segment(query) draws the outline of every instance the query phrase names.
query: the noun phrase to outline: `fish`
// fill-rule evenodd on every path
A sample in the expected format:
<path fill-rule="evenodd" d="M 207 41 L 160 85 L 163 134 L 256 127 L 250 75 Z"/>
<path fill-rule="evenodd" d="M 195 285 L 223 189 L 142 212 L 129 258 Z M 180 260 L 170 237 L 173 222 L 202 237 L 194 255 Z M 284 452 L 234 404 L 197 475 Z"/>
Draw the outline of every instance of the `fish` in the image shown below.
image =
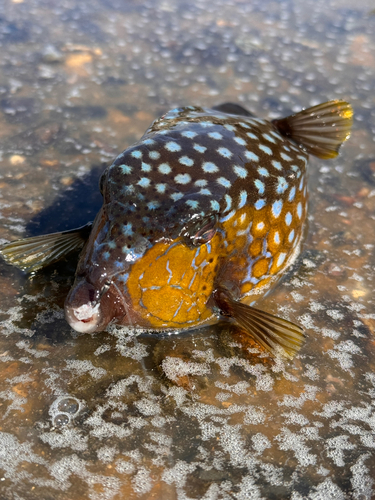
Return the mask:
<path fill-rule="evenodd" d="M 353 108 L 343 100 L 333 100 L 272 121 L 258 118 L 238 104 L 226 103 L 210 108 L 190 106 L 173 109 L 154 121 L 140 140 L 123 151 L 104 171 L 99 182 L 103 204 L 94 221 L 78 229 L 28 238 L 5 244 L 0 251 L 6 262 L 31 274 L 81 248 L 74 283 L 65 301 L 65 317 L 71 328 L 82 333 L 100 332 L 112 323 L 150 331 L 178 332 L 216 323 L 221 320 L 234 323 L 272 354 L 292 359 L 304 343 L 305 333 L 299 325 L 255 307 L 256 302 L 273 288 L 299 254 L 307 211 L 307 162 L 310 154 L 322 159 L 336 158 L 341 145 L 349 138 L 353 119 Z"/>

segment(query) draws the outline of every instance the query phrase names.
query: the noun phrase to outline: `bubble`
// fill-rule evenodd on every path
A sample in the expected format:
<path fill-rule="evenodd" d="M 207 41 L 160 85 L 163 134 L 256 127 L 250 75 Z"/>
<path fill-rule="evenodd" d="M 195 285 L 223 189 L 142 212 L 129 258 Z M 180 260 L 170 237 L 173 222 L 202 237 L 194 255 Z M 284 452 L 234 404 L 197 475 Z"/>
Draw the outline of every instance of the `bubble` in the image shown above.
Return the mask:
<path fill-rule="evenodd" d="M 61 414 L 57 414 L 53 419 L 53 423 L 54 427 L 62 427 L 68 425 L 70 422 L 70 416 L 64 413 L 59 413 Z"/>
<path fill-rule="evenodd" d="M 67 398 L 61 399 L 57 406 L 57 408 L 59 411 L 74 415 L 78 412 L 79 408 L 79 401 L 74 398 L 71 397 Z"/>

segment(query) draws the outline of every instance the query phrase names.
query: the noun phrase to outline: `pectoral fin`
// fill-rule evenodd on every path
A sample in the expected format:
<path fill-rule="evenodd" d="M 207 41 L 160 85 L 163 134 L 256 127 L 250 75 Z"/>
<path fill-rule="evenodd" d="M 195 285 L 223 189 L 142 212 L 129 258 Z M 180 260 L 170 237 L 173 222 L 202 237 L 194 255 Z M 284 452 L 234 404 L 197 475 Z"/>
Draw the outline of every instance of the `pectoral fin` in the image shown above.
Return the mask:
<path fill-rule="evenodd" d="M 330 159 L 337 156 L 340 146 L 349 138 L 353 120 L 353 110 L 350 104 L 344 101 L 338 100 L 334 100 L 323 103 L 282 119 L 272 121 L 282 135 L 288 137 L 305 148 L 307 152 L 322 159 Z"/>
<path fill-rule="evenodd" d="M 33 237 L 17 240 L 6 244 L 0 248 L 0 254 L 6 262 L 17 267 L 26 272 L 32 273 L 59 260 L 71 252 L 81 249 L 85 243 L 91 231 L 92 223 L 90 222 L 84 226 L 72 230 Z"/>
<path fill-rule="evenodd" d="M 292 359 L 301 347 L 304 340 L 304 334 L 302 328 L 295 324 L 289 321 L 252 307 L 235 300 L 231 298 L 230 293 L 222 289 L 217 289 L 213 295 L 214 299 L 222 314 L 230 317 L 243 329 L 268 351 L 275 355 L 281 354 L 285 357 Z"/>

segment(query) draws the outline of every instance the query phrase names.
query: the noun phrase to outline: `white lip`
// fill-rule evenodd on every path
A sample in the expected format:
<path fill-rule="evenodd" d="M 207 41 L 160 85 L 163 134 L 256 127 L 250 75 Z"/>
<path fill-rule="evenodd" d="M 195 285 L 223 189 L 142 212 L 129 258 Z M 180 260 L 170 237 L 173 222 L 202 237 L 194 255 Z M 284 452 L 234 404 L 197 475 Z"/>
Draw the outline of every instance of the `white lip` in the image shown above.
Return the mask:
<path fill-rule="evenodd" d="M 80 333 L 89 333 L 95 331 L 99 323 L 100 317 L 100 304 L 97 304 L 93 307 L 91 303 L 86 303 L 77 308 L 69 307 L 66 311 L 66 318 L 70 326 L 76 331 Z"/>

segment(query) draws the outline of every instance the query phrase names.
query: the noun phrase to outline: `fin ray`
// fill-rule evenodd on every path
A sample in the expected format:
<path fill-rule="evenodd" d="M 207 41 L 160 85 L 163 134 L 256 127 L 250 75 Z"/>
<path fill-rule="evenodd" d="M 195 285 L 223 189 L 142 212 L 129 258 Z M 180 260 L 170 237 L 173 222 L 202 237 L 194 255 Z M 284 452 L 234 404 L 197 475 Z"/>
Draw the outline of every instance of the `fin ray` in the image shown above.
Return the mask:
<path fill-rule="evenodd" d="M 57 261 L 73 251 L 81 249 L 85 243 L 91 230 L 92 224 L 89 223 L 84 226 L 72 230 L 33 237 L 17 240 L 3 245 L 0 249 L 0 254 L 7 263 L 15 266 L 28 273 L 32 273 Z"/>
<path fill-rule="evenodd" d="M 213 295 L 215 302 L 221 310 L 223 315 L 230 317 L 268 351 L 275 355 L 280 354 L 287 358 L 292 359 L 301 347 L 304 340 L 304 334 L 302 328 L 295 324 L 289 321 L 252 307 L 238 301 L 233 300 L 228 291 L 221 289 L 216 289 Z"/>
<path fill-rule="evenodd" d="M 341 100 L 333 100 L 312 107 L 282 119 L 272 121 L 282 135 L 288 137 L 303 147 L 309 153 L 323 159 L 329 159 L 337 156 L 340 146 L 349 138 L 353 120 L 353 110 L 350 104 Z"/>

